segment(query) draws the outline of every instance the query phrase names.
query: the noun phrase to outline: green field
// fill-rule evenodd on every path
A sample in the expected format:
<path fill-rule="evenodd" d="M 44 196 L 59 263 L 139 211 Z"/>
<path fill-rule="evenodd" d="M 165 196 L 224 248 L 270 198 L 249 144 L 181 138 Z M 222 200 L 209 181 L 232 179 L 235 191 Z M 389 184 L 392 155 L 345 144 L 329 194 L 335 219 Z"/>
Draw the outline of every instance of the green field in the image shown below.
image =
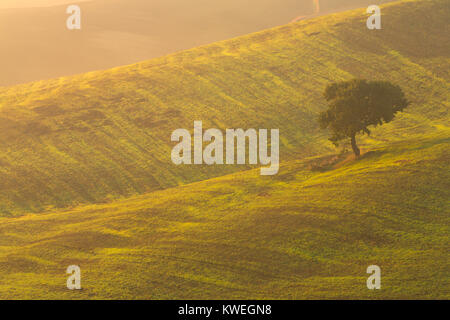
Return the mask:
<path fill-rule="evenodd" d="M 281 162 L 335 151 L 324 133 L 317 128 L 317 113 L 326 107 L 321 93 L 330 81 L 356 77 L 389 80 L 402 86 L 413 104 L 398 120 L 380 130 L 375 130 L 372 138 L 363 142 L 363 148 L 370 148 L 382 143 L 435 132 L 449 126 L 449 61 L 450 44 L 446 27 L 450 10 L 445 0 L 429 1 L 404 1 L 383 7 L 383 30 L 369 31 L 365 22 L 367 15 L 363 9 L 309 20 L 218 43 L 130 66 L 49 81 L 36 82 L 11 88 L 0 88 L 0 215 L 11 216 L 82 204 L 108 202 L 113 200 L 219 176 L 245 169 L 239 166 L 175 167 L 170 160 L 170 133 L 177 128 L 192 129 L 194 120 L 202 120 L 205 128 L 280 128 Z"/>
<path fill-rule="evenodd" d="M 132 299 L 353 299 L 449 299 L 450 159 L 449 83 L 450 49 L 447 24 L 450 11 L 447 0 L 400 1 L 382 7 L 383 30 L 369 31 L 366 27 L 364 9 L 312 19 L 125 67 L 0 89 L 0 298 Z M 393 122 L 373 131 L 372 137 L 358 138 L 364 154 L 359 160 L 334 148 L 317 126 L 317 113 L 327 107 L 321 93 L 329 82 L 355 77 L 388 80 L 400 85 L 413 104 Z M 205 128 L 280 128 L 281 165 L 279 175 L 262 177 L 257 167 L 227 166 L 174 166 L 170 159 L 170 132 L 181 127 L 192 130 L 194 120 L 202 120 Z M 82 267 L 82 291 L 67 290 L 65 269 L 72 264 Z M 382 268 L 382 289 L 373 291 L 366 289 L 366 268 L 374 263 Z"/>
<path fill-rule="evenodd" d="M 450 205 L 449 134 L 378 148 L 366 154 L 359 160 L 333 167 L 333 159 L 314 158 L 285 163 L 276 178 L 260 178 L 258 169 L 180 187 L 156 192 L 112 204 L 87 206 L 68 211 L 0 219 L 0 298 L 75 298 L 192 299 L 269 298 L 273 299 L 352 298 L 396 299 L 425 298 L 450 298 L 448 289 L 450 284 L 448 254 L 450 225 L 449 216 Z M 72 264 L 81 266 L 83 290 L 74 292 L 65 288 L 65 268 Z M 366 288 L 366 268 L 373 263 L 382 268 L 382 290 L 371 291 Z"/>

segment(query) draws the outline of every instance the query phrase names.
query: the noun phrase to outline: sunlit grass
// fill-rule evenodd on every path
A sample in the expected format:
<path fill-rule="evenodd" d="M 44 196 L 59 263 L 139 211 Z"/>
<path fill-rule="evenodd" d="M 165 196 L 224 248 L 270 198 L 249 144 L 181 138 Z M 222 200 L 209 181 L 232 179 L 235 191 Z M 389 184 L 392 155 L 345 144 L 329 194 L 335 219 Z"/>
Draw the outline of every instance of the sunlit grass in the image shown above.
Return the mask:
<path fill-rule="evenodd" d="M 450 204 L 449 199 L 449 134 L 441 134 L 377 149 L 363 155 L 361 159 L 321 171 L 314 166 L 322 158 L 314 158 L 284 163 L 278 176 L 261 179 L 258 169 L 157 192 L 109 204 L 80 207 L 72 210 L 0 220 L 0 298 L 98 298 L 179 299 L 270 298 L 274 299 L 351 298 L 448 298 L 448 241 Z M 83 291 L 71 292 L 65 288 L 65 267 L 77 263 L 82 269 Z M 373 263 L 379 265 L 383 271 L 382 290 L 374 292 L 367 289 L 365 268 Z"/>
<path fill-rule="evenodd" d="M 321 93 L 330 81 L 357 77 L 388 80 L 401 86 L 413 104 L 392 123 L 374 131 L 373 137 L 358 140 L 365 149 L 385 143 L 439 131 L 449 127 L 449 95 L 448 72 L 449 66 L 447 34 L 442 26 L 447 24 L 448 8 L 444 1 L 405 1 L 383 8 L 383 30 L 368 31 L 365 24 L 365 12 L 358 10 L 309 20 L 182 52 L 130 66 L 9 88 L 0 88 L 0 215 L 11 216 L 90 203 L 100 203 L 214 177 L 249 168 L 238 166 L 174 166 L 170 159 L 170 133 L 177 128 L 192 129 L 194 120 L 202 120 L 205 128 L 280 128 L 281 162 L 335 151 L 324 133 L 319 130 L 316 121 L 317 113 L 326 107 Z"/>
<path fill-rule="evenodd" d="M 450 182 L 448 47 L 445 26 L 449 15 L 445 1 L 406 1 L 385 7 L 382 32 L 367 32 L 361 10 L 306 21 L 183 52 L 131 66 L 0 90 L 0 298 L 99 299 L 309 299 L 321 298 L 448 299 Z M 413 105 L 393 122 L 374 131 L 372 136 L 358 139 L 365 154 L 358 160 L 334 150 L 316 124 L 316 114 L 326 106 L 320 95 L 329 80 L 342 80 L 354 77 L 389 80 L 402 85 Z M 202 120 L 205 128 L 280 128 L 282 164 L 278 176 L 261 177 L 257 168 L 217 166 L 174 167 L 170 159 L 170 133 L 177 128 L 192 129 L 193 120 Z M 73 264 L 81 266 L 83 291 L 67 290 L 65 269 Z M 382 268 L 382 290 L 368 291 L 366 268 L 374 263 Z"/>

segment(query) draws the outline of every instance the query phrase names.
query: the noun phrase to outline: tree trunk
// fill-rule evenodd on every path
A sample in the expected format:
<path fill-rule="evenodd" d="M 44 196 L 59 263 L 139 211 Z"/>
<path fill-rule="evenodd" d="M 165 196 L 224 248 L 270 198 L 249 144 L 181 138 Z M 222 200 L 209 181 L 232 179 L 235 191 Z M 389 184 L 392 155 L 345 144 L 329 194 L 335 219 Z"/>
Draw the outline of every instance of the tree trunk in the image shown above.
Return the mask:
<path fill-rule="evenodd" d="M 360 150 L 357 145 L 356 142 L 356 137 L 354 133 L 351 138 L 351 143 L 353 151 L 356 157 L 359 157 L 360 155 Z"/>

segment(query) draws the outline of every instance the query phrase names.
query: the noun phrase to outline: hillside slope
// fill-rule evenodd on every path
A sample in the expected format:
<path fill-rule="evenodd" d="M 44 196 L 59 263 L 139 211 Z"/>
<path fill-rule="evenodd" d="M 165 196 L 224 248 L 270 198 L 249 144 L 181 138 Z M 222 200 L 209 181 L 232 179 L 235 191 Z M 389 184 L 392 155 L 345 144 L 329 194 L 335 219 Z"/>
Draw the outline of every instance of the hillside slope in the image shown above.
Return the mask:
<path fill-rule="evenodd" d="M 388 80 L 402 85 L 413 105 L 393 123 L 375 131 L 373 137 L 362 142 L 363 147 L 372 147 L 384 142 L 439 132 L 449 127 L 449 82 L 450 46 L 446 26 L 450 11 L 447 0 L 418 0 L 397 2 L 383 7 L 383 30 L 370 31 L 366 27 L 364 10 L 359 10 L 317 18 L 202 47 L 134 65 L 65 78 L 0 89 L 0 215 L 8 216 L 82 204 L 103 202 L 219 176 L 248 168 L 236 166 L 192 167 L 175 167 L 170 160 L 170 133 L 177 128 L 192 129 L 194 120 L 202 120 L 205 128 L 280 128 L 281 162 L 333 151 L 324 133 L 317 129 L 316 114 L 325 107 L 321 92 L 330 81 L 357 77 Z"/>
<path fill-rule="evenodd" d="M 84 1 L 62 0 L 0 0 L 0 40 L 3 48 L 9 49 L 0 51 L 0 86 L 10 85 L 110 68 L 146 60 L 167 54 L 285 24 L 300 15 L 308 15 L 313 12 L 313 0 L 219 0 L 94 0 Z M 322 13 L 327 13 L 362 7 L 389 1 L 387 0 L 321 0 Z M 69 31 L 66 27 L 66 20 L 69 16 L 66 12 L 67 5 L 78 3 L 82 11 L 81 31 Z"/>
<path fill-rule="evenodd" d="M 166 190 L 110 204 L 83 207 L 63 212 L 0 219 L 0 298 L 65 299 L 308 299 L 414 299 L 449 299 L 449 271 L 450 193 L 450 139 L 448 133 L 399 143 L 371 151 L 357 161 L 328 168 L 320 165 L 327 159 L 313 158 L 283 164 L 280 175 L 261 179 L 258 169 Z M 80 265 L 82 272 L 82 291 L 66 290 L 66 267 L 73 264 Z M 382 289 L 373 291 L 366 288 L 366 268 L 374 263 L 382 268 Z"/>

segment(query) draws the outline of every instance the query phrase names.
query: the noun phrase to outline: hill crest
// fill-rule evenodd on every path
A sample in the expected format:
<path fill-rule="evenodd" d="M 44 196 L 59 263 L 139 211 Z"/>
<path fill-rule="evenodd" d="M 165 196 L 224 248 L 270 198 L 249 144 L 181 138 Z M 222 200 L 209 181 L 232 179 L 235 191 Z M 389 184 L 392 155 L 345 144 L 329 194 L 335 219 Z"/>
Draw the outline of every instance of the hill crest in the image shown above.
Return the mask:
<path fill-rule="evenodd" d="M 175 167 L 170 160 L 170 133 L 176 128 L 190 128 L 195 120 L 202 120 L 205 127 L 228 128 L 280 128 L 281 162 L 335 151 L 324 133 L 316 125 L 316 114 L 326 106 L 321 93 L 329 82 L 357 77 L 388 80 L 398 84 L 405 90 L 413 105 L 393 123 L 373 132 L 373 136 L 362 141 L 362 147 L 371 147 L 409 137 L 436 133 L 449 126 L 449 73 L 449 46 L 446 33 L 441 26 L 446 24 L 449 11 L 445 1 L 418 0 L 397 2 L 383 7 L 383 30 L 371 31 L 365 27 L 366 14 L 361 10 L 321 17 L 213 44 L 125 67 L 0 89 L 0 125 L 2 136 L 0 143 L 0 211 L 4 215 L 14 215 L 88 203 L 99 203 L 210 178 L 250 168 L 246 167 Z"/>

